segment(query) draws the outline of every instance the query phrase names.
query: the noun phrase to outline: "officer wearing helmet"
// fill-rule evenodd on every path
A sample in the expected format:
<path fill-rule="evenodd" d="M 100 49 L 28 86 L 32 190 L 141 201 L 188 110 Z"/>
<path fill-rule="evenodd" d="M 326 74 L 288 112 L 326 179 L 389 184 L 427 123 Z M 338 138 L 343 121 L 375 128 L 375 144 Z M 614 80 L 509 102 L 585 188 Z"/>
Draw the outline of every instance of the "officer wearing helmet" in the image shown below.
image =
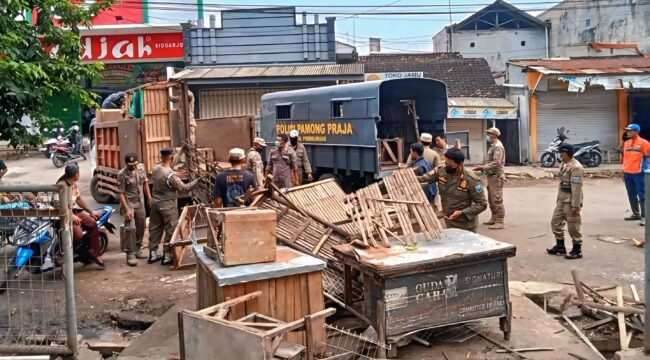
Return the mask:
<path fill-rule="evenodd" d="M 297 164 L 299 174 L 298 179 L 299 183 L 294 185 L 300 185 L 302 182 L 303 176 L 302 174 L 303 168 L 309 182 L 313 181 L 312 169 L 308 155 L 305 146 L 299 142 L 299 131 L 295 129 L 291 130 L 289 134 L 291 146 L 296 154 Z"/>
<path fill-rule="evenodd" d="M 560 181 L 556 205 L 551 222 L 551 227 L 556 239 L 556 245 L 552 248 L 547 250 L 548 254 L 555 255 L 562 255 L 569 259 L 577 259 L 582 258 L 581 246 L 582 244 L 582 236 L 580 232 L 581 220 L 581 216 L 580 212 L 583 204 L 583 193 L 582 188 L 585 171 L 583 167 L 573 156 L 574 150 L 571 144 L 564 143 L 558 148 L 562 158 L 562 163 L 560 167 Z M 565 224 L 573 242 L 573 249 L 567 254 L 564 242 L 564 230 Z"/>

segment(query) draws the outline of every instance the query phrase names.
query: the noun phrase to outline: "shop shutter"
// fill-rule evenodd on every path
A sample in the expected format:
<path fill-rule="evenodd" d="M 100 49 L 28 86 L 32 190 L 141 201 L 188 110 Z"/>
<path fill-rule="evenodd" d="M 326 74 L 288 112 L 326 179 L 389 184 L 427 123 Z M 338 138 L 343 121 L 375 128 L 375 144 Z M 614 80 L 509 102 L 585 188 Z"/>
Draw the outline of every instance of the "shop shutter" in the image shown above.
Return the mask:
<path fill-rule="evenodd" d="M 70 127 L 71 121 L 78 121 L 81 125 L 81 106 L 79 101 L 67 97 L 55 96 L 48 100 L 46 107 L 46 111 L 47 115 L 58 120 L 62 121 L 66 128 Z"/>
<path fill-rule="evenodd" d="M 204 90 L 200 92 L 200 118 L 212 118 L 246 115 L 257 115 L 262 95 L 274 92 L 300 89 L 295 88 L 266 88 L 244 89 Z"/>
<path fill-rule="evenodd" d="M 535 161 L 539 161 L 540 156 L 557 134 L 557 129 L 564 126 L 566 130 L 570 130 L 568 142 L 574 144 L 597 140 L 601 142 L 601 149 L 606 150 L 611 149 L 618 144 L 618 125 L 617 92 L 600 89 L 587 89 L 585 93 L 578 94 L 561 91 L 537 92 L 537 153 Z"/>

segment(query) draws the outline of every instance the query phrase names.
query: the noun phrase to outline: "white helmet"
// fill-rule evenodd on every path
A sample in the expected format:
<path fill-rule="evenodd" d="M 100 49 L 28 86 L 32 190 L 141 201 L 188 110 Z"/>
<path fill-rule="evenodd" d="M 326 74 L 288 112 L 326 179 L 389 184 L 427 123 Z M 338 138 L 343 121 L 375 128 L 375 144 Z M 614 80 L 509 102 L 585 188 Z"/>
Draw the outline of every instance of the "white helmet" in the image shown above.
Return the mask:
<path fill-rule="evenodd" d="M 292 138 L 296 138 L 300 135 L 299 134 L 298 130 L 295 129 L 290 131 L 289 136 Z"/>

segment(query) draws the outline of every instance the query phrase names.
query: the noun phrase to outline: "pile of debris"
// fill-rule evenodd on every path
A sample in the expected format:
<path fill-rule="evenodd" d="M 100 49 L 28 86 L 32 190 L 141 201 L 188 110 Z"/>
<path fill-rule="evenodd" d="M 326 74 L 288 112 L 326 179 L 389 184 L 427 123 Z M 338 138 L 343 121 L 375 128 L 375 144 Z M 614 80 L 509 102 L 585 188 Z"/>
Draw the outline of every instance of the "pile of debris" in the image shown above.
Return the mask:
<path fill-rule="evenodd" d="M 597 353 L 599 352 L 582 330 L 595 330 L 601 327 L 611 326 L 611 324 L 616 324 L 619 333 L 620 349 L 624 350 L 629 348 L 630 343 L 635 336 L 644 333 L 644 324 L 645 304 L 641 301 L 635 286 L 632 284 L 630 288 L 633 295 L 631 299 L 624 296 L 622 287 L 619 286 L 609 287 L 616 290 L 616 298 L 610 298 L 601 294 L 598 290 L 602 291 L 607 289 L 594 289 L 580 280 L 578 273 L 574 270 L 572 272 L 577 298 L 578 299 L 571 302 L 578 307 L 584 315 L 595 320 L 595 321 L 585 324 L 579 329 L 577 325 L 565 314 L 561 316 L 579 336 Z"/>

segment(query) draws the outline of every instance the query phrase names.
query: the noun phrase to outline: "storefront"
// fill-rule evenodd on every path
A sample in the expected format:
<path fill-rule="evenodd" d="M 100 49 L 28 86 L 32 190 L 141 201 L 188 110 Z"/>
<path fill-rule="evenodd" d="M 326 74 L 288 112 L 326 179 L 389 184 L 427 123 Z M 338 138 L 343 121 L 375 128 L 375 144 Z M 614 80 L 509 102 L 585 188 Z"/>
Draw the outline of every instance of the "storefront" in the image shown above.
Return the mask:
<path fill-rule="evenodd" d="M 168 67 L 184 67 L 183 56 L 183 39 L 180 25 L 98 25 L 91 28 L 81 28 L 81 39 L 83 47 L 82 62 L 97 62 L 105 64 L 99 78 L 86 80 L 85 89 L 100 95 L 99 103 L 110 94 L 146 83 L 166 80 L 169 72 Z M 49 102 L 49 115 L 62 121 L 67 125 L 72 121 L 88 122 L 91 111 L 82 108 L 78 100 L 71 99 L 60 96 L 53 96 Z"/>
<path fill-rule="evenodd" d="M 612 150 L 619 145 L 625 126 L 632 122 L 643 121 L 643 114 L 647 113 L 643 100 L 648 99 L 647 94 L 650 84 L 648 77 L 650 73 L 650 59 L 641 56 L 535 60 L 523 60 L 513 61 L 508 64 L 508 96 L 511 101 L 519 101 L 522 127 L 520 133 L 522 140 L 522 157 L 532 162 L 538 162 L 542 153 L 557 134 L 557 129 L 563 127 L 568 131 L 569 142 L 573 144 L 599 140 L 603 151 L 615 154 Z"/>

